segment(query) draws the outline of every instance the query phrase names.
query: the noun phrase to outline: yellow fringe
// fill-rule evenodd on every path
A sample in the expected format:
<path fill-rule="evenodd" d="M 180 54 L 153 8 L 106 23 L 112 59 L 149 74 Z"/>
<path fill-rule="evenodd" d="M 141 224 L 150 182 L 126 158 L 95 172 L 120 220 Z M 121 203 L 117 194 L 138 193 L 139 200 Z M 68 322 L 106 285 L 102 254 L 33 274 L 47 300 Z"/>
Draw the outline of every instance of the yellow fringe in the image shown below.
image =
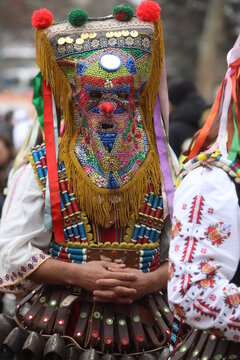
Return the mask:
<path fill-rule="evenodd" d="M 49 83 L 54 95 L 56 105 L 61 111 L 66 121 L 66 125 L 71 125 L 74 130 L 72 134 L 75 132 L 75 125 L 74 121 L 76 106 L 72 97 L 72 91 L 69 83 L 64 73 L 59 66 L 56 60 L 49 40 L 45 34 L 43 30 L 38 29 L 36 32 L 35 43 L 36 41 L 36 57 L 37 63 L 41 71 L 42 75 L 48 85 Z M 66 127 L 69 128 L 69 126 Z"/>
<path fill-rule="evenodd" d="M 93 184 L 93 183 L 84 171 L 74 153 L 74 147 L 77 136 L 77 129 L 74 121 L 76 108 L 72 95 L 72 91 L 69 83 L 65 75 L 59 66 L 55 58 L 49 41 L 43 30 L 37 30 L 36 35 L 37 62 L 43 77 L 51 86 L 55 98 L 56 106 L 61 109 L 65 120 L 65 133 L 59 147 L 59 161 L 63 161 L 65 165 L 68 178 L 72 186 L 77 201 L 81 210 L 85 211 L 89 219 L 93 220 L 104 227 L 110 227 L 110 211 L 113 210 L 114 214 L 114 219 L 117 226 L 124 226 L 128 225 L 132 215 L 136 220 L 147 188 L 151 183 L 154 192 L 159 192 L 161 181 L 161 176 L 158 157 L 155 142 L 155 137 L 153 123 L 153 117 L 154 105 L 159 91 L 161 69 L 164 56 L 164 50 L 161 20 L 154 23 L 154 37 L 152 55 L 152 60 L 149 77 L 144 90 L 140 98 L 140 107 L 143 117 L 143 123 L 150 145 L 150 149 L 147 158 L 130 182 L 119 189 L 112 190 L 100 188 Z"/>

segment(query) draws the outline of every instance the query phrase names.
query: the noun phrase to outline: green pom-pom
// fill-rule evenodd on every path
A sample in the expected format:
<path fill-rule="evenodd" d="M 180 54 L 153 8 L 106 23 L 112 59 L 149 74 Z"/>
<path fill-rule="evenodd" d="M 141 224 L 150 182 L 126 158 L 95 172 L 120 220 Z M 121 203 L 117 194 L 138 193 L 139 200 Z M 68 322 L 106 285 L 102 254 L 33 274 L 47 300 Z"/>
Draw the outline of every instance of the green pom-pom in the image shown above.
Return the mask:
<path fill-rule="evenodd" d="M 122 21 L 126 21 L 130 20 L 133 16 L 134 14 L 134 10 L 128 4 L 124 3 L 123 4 L 116 6 L 113 10 L 113 15 L 117 20 Z"/>
<path fill-rule="evenodd" d="M 87 22 L 88 20 L 88 16 L 87 12 L 82 9 L 73 9 L 68 15 L 68 20 L 71 25 L 76 26 L 81 26 Z"/>

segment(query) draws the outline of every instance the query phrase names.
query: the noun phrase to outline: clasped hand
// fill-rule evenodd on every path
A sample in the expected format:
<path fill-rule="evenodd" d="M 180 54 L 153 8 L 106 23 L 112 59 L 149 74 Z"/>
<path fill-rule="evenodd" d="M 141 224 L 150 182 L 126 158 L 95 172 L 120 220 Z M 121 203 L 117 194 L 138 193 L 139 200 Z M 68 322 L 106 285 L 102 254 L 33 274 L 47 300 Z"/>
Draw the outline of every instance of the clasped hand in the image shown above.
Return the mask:
<path fill-rule="evenodd" d="M 100 302 L 109 302 L 130 304 L 135 300 L 145 295 L 146 289 L 145 274 L 136 269 L 126 268 L 125 264 L 120 264 L 103 261 L 92 261 L 83 265 L 82 266 L 82 286 L 87 290 L 93 293 L 93 300 Z"/>

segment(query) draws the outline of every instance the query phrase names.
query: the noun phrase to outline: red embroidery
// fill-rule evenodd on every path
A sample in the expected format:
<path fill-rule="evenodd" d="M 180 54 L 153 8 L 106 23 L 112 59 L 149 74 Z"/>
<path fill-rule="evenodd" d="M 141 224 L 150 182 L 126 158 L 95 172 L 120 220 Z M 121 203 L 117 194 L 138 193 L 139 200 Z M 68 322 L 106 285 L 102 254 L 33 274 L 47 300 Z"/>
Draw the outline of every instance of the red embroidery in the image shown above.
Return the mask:
<path fill-rule="evenodd" d="M 191 281 L 192 276 L 189 274 L 187 275 L 183 274 L 181 282 L 181 288 L 180 292 L 182 296 L 183 298 L 190 287 Z"/>
<path fill-rule="evenodd" d="M 192 238 L 188 237 L 185 239 L 185 243 L 183 256 L 181 260 L 182 262 L 187 261 L 191 263 L 193 262 L 193 256 L 195 252 L 197 243 L 197 240 L 195 238 L 191 239 Z"/>
<path fill-rule="evenodd" d="M 215 307 L 213 307 L 200 299 L 196 299 L 199 305 L 198 307 L 194 302 L 193 307 L 196 311 L 201 313 L 201 315 L 203 315 L 207 317 L 213 318 L 215 320 L 217 316 L 217 314 L 219 314 L 221 309 L 219 309 Z"/>
<path fill-rule="evenodd" d="M 198 203 L 198 196 L 195 196 L 193 199 L 193 200 L 190 213 L 189 222 L 192 224 L 195 216 L 195 211 L 197 207 L 196 222 L 197 224 L 201 224 L 202 213 L 204 202 L 204 197 L 202 196 L 200 196 L 199 201 Z"/>
<path fill-rule="evenodd" d="M 232 329 L 240 331 L 240 319 L 238 318 L 231 317 L 230 319 L 231 323 L 228 324 L 229 329 Z"/>

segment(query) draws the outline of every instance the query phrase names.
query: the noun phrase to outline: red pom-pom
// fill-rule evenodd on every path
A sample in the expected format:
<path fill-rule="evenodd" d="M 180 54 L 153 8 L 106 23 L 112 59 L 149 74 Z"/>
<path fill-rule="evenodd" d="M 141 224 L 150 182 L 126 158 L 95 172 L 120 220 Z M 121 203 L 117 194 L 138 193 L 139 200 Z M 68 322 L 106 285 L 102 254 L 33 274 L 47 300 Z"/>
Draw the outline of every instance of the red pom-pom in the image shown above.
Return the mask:
<path fill-rule="evenodd" d="M 32 16 L 32 26 L 36 28 L 40 28 L 44 29 L 51 25 L 53 21 L 53 16 L 51 12 L 47 9 L 45 8 L 40 9 L 35 11 L 34 12 Z"/>
<path fill-rule="evenodd" d="M 140 5 L 138 6 L 136 14 L 140 21 L 141 20 L 149 22 L 153 22 L 159 19 L 160 17 L 160 11 L 161 9 L 158 3 L 154 2 L 156 1 L 146 0 L 148 1 L 142 1 Z"/>

